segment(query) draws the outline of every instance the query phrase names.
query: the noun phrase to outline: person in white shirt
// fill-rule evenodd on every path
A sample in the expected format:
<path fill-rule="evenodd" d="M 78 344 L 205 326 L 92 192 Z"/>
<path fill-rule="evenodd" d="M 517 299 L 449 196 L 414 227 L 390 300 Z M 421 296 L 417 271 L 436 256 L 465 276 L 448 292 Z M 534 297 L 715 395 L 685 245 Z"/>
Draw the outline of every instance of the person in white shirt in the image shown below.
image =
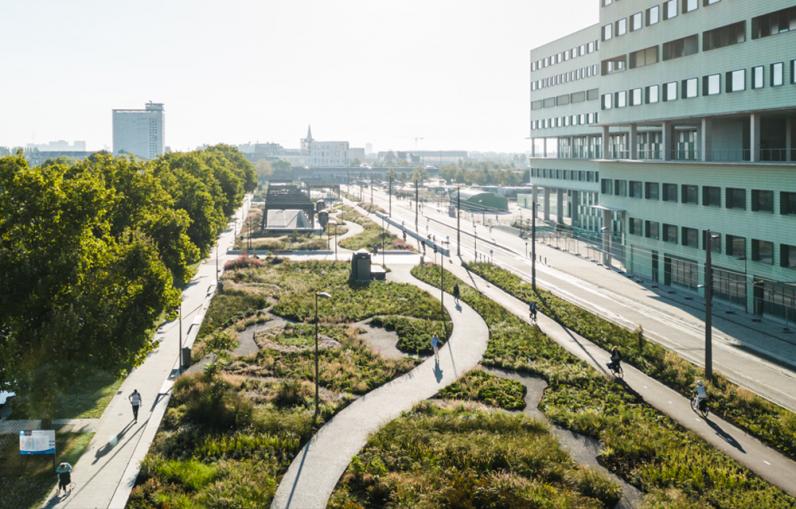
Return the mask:
<path fill-rule="evenodd" d="M 142 398 L 139 392 L 135 388 L 128 398 L 132 406 L 133 416 L 134 416 L 134 420 L 137 424 L 137 420 L 139 408 L 142 402 Z"/>

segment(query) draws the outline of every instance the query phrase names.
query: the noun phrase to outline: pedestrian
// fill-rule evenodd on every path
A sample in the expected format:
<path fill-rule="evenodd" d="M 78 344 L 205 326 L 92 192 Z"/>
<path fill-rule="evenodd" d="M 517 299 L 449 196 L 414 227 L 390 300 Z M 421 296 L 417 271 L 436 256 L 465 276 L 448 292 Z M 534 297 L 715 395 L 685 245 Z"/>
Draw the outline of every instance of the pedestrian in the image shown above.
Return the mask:
<path fill-rule="evenodd" d="M 56 468 L 56 472 L 58 480 L 58 484 L 57 495 L 60 496 L 62 491 L 65 493 L 69 488 L 71 484 L 71 473 L 73 469 L 71 465 L 67 462 L 61 462 Z"/>
<path fill-rule="evenodd" d="M 460 304 L 459 303 L 460 295 L 460 289 L 458 283 L 455 283 L 453 289 L 453 296 L 455 300 L 456 305 Z"/>
<path fill-rule="evenodd" d="M 537 305 L 535 301 L 531 301 L 529 305 L 530 313 L 531 318 L 534 323 L 536 323 L 537 317 Z"/>
<path fill-rule="evenodd" d="M 431 341 L 431 345 L 434 352 L 434 356 L 436 364 L 437 363 L 439 363 L 439 349 L 441 345 L 441 341 L 440 340 L 436 334 L 435 333 L 432 337 Z"/>
<path fill-rule="evenodd" d="M 131 404 L 134 418 L 134 420 L 137 424 L 137 420 L 139 408 L 142 402 L 142 398 L 139 392 L 135 388 L 128 398 Z"/>

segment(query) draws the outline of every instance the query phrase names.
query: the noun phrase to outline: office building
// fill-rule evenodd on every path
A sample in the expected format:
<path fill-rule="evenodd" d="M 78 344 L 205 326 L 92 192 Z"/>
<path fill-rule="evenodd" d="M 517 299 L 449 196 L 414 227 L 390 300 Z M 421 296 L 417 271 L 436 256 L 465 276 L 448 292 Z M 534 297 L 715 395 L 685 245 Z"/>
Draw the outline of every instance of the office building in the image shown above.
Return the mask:
<path fill-rule="evenodd" d="M 748 312 L 796 324 L 796 48 L 796 0 L 741 2 L 730 0 L 600 0 L 599 23 L 531 51 L 531 179 L 540 214 L 579 235 L 595 238 L 609 255 L 621 259 L 627 270 L 659 284 L 702 293 L 706 248 L 711 249 L 714 268 L 714 297 Z"/>
<path fill-rule="evenodd" d="M 163 104 L 148 102 L 143 110 L 129 109 L 113 109 L 113 153 L 117 155 L 122 154 L 132 154 L 143 159 L 154 159 L 164 153 L 164 111 Z"/>

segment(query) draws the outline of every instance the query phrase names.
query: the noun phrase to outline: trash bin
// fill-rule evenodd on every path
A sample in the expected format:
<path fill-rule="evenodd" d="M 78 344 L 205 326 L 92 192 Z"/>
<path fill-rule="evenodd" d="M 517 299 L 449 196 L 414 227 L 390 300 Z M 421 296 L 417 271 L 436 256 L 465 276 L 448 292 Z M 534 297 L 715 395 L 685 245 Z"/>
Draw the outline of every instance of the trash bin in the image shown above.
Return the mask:
<path fill-rule="evenodd" d="M 182 348 L 181 353 L 181 370 L 190 367 L 191 363 L 191 348 L 186 346 Z"/>

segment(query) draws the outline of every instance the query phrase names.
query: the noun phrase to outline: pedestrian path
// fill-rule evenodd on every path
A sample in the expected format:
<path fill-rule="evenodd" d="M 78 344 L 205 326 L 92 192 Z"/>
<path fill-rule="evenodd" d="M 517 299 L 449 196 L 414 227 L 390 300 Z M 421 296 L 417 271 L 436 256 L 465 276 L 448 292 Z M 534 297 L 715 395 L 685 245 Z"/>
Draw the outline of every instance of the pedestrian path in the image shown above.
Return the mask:
<path fill-rule="evenodd" d="M 180 344 L 195 337 L 216 284 L 216 260 L 212 255 L 198 266 L 196 275 L 182 292 L 182 340 L 178 320 L 162 325 L 156 338 L 159 342 L 157 347 L 140 366 L 132 370 L 106 408 L 94 428 L 95 434 L 87 450 L 74 466 L 72 478 L 75 487 L 69 496 L 57 497 L 54 487 L 44 507 L 79 509 L 105 508 L 120 509 L 124 507 L 137 477 L 141 461 L 145 456 L 160 424 L 170 397 L 170 390 L 177 373 L 177 359 Z M 138 417 L 138 422 L 134 422 L 128 396 L 136 388 L 144 399 Z M 219 253 L 225 253 L 227 248 L 233 244 L 236 228 L 231 225 L 219 238 Z M 243 205 L 244 215 L 252 199 L 248 196 Z M 224 257 L 218 261 L 219 271 L 223 271 Z M 241 209 L 234 217 L 241 218 Z"/>
<path fill-rule="evenodd" d="M 371 434 L 418 403 L 435 395 L 438 391 L 452 383 L 478 364 L 486 350 L 489 334 L 486 324 L 474 310 L 466 305 L 455 306 L 452 296 L 445 294 L 445 307 L 453 321 L 453 331 L 449 340 L 440 351 L 437 365 L 432 356 L 408 373 L 359 398 L 325 424 L 298 454 L 280 483 L 271 507 L 275 509 L 319 509 L 324 508 L 339 479 L 355 454 L 360 451 Z M 394 265 L 389 275 L 389 280 L 413 284 L 434 295 L 439 295 L 439 290 L 415 279 L 410 273 L 411 265 Z"/>
<path fill-rule="evenodd" d="M 796 497 L 796 463 L 735 426 L 712 414 L 706 419 L 699 418 L 690 407 L 690 400 L 628 364 L 623 364 L 624 382 L 646 402 L 696 434 L 761 477 Z M 544 333 L 572 353 L 608 376 L 606 365 L 610 359 L 609 353 L 540 312 L 536 323 Z M 527 304 L 465 269 L 459 262 L 446 266 L 455 275 L 523 320 L 528 320 L 528 309 Z"/>

